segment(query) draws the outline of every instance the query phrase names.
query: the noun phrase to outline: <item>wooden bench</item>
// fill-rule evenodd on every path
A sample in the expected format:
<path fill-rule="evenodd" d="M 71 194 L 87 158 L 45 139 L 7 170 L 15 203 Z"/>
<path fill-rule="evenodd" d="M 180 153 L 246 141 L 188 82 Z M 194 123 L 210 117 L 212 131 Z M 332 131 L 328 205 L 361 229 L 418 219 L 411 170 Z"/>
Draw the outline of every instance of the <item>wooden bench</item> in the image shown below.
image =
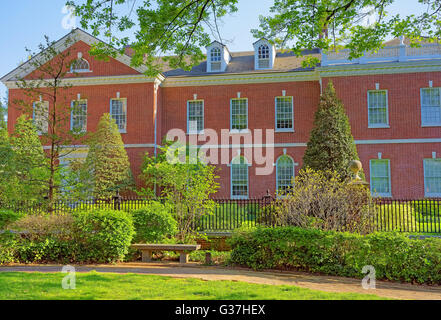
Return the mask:
<path fill-rule="evenodd" d="M 135 244 L 131 247 L 138 249 L 142 252 L 142 262 L 152 262 L 152 251 L 175 251 L 180 253 L 180 263 L 188 263 L 188 256 L 189 252 L 201 249 L 201 245 L 174 244 Z"/>

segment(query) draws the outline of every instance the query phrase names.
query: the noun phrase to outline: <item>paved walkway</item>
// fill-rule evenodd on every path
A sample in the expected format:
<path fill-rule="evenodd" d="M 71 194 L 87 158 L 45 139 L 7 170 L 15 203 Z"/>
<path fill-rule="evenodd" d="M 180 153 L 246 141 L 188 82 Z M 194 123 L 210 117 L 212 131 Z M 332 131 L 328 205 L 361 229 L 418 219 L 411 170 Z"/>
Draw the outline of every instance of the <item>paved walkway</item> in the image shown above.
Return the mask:
<path fill-rule="evenodd" d="M 98 272 L 119 273 L 127 273 L 146 274 L 168 276 L 178 278 L 196 278 L 206 280 L 225 280 L 238 281 L 261 284 L 280 285 L 290 285 L 317 290 L 331 292 L 349 292 L 369 294 L 374 294 L 379 296 L 397 299 L 441 300 L 441 286 L 431 286 L 404 284 L 381 281 L 376 282 L 376 289 L 366 290 L 362 288 L 360 279 L 356 279 L 331 276 L 314 275 L 300 272 L 294 272 L 268 271 L 258 272 L 242 268 L 208 267 L 193 263 L 190 263 L 184 266 L 178 263 L 121 263 L 113 265 L 88 265 L 76 266 L 77 272 L 88 272 L 94 270 Z M 0 272 L 61 272 L 61 265 L 13 265 L 0 267 Z"/>

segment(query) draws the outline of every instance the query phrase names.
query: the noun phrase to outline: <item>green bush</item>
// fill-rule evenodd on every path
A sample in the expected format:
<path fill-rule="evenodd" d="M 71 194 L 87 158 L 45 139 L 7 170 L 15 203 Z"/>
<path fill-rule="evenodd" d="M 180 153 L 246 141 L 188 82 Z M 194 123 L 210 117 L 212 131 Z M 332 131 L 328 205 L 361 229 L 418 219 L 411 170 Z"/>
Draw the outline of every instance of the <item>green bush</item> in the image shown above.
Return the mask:
<path fill-rule="evenodd" d="M 130 214 L 122 211 L 106 210 L 97 210 L 93 211 L 76 212 L 73 214 L 74 220 L 74 226 L 76 233 L 83 235 L 75 240 L 82 246 L 81 260 L 99 262 L 111 262 L 123 259 L 129 248 L 134 234 L 133 220 Z"/>
<path fill-rule="evenodd" d="M 134 233 L 133 221 L 131 215 L 122 211 L 104 210 L 97 210 L 86 212 L 77 212 L 73 214 L 53 215 L 31 215 L 23 217 L 10 227 L 16 234 L 4 233 L 0 238 L 0 264 L 13 262 L 32 263 L 40 262 L 77 263 L 82 263 L 86 262 L 93 263 L 112 262 L 123 259 L 127 253 Z"/>
<path fill-rule="evenodd" d="M 162 241 L 169 236 L 174 236 L 177 232 L 177 223 L 172 215 L 170 206 L 162 204 L 156 201 L 152 201 L 149 205 L 140 209 L 132 211 L 133 220 L 136 234 L 135 235 L 133 241 L 137 243 L 157 243 Z"/>
<path fill-rule="evenodd" d="M 2 230 L 10 224 L 14 222 L 20 218 L 21 216 L 20 214 L 16 213 L 13 211 L 12 210 L 0 209 L 0 230 Z"/>
<path fill-rule="evenodd" d="M 16 242 L 16 237 L 17 236 L 12 233 L 8 232 L 3 232 L 5 233 L 0 233 L 0 265 L 5 264 L 12 263 L 16 261 L 15 254 Z"/>
<path fill-rule="evenodd" d="M 311 272 L 318 272 L 331 275 L 358 277 L 363 277 L 362 268 L 367 265 L 374 265 L 377 279 L 384 279 L 409 282 L 435 284 L 441 284 L 441 239 L 432 238 L 423 240 L 417 239 L 409 239 L 405 234 L 391 233 L 375 233 L 364 236 L 356 234 L 310 229 L 304 229 L 297 227 L 279 227 L 275 228 L 259 228 L 236 231 L 229 241 L 232 248 L 231 257 L 231 263 L 251 267 L 255 269 L 271 268 L 292 269 Z"/>

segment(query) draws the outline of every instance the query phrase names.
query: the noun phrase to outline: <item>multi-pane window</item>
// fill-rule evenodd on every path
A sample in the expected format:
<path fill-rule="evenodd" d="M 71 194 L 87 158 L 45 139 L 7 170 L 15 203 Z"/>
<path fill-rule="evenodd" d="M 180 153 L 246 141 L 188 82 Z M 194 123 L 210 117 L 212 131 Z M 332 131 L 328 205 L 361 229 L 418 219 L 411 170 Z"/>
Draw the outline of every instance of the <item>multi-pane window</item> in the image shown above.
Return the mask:
<path fill-rule="evenodd" d="M 294 170 L 294 163 L 292 159 L 287 155 L 283 155 L 277 160 L 276 165 L 277 185 L 277 189 L 278 193 L 283 194 L 281 195 L 285 194 L 291 190 L 293 186 Z"/>
<path fill-rule="evenodd" d="M 85 132 L 87 129 L 87 100 L 75 100 L 77 101 L 72 101 L 71 108 L 71 130 L 77 132 Z"/>
<path fill-rule="evenodd" d="M 264 68 L 269 68 L 270 66 L 269 60 L 270 56 L 269 49 L 268 45 L 264 44 L 262 45 L 260 45 L 258 49 L 258 67 L 263 69 Z"/>
<path fill-rule="evenodd" d="M 86 59 L 80 58 L 79 58 L 72 63 L 71 68 L 71 72 L 79 73 L 80 72 L 89 72 L 90 70 L 89 64 Z"/>
<path fill-rule="evenodd" d="M 370 173 L 371 191 L 374 195 L 385 196 L 391 196 L 390 173 L 390 164 L 389 160 L 385 159 L 374 159 L 370 161 Z"/>
<path fill-rule="evenodd" d="M 188 119 L 187 120 L 188 122 L 187 127 L 188 133 L 199 133 L 203 131 L 204 129 L 204 102 L 201 100 L 196 100 L 192 101 L 188 101 L 187 106 L 187 115 Z"/>
<path fill-rule="evenodd" d="M 238 98 L 236 99 L 231 99 L 231 130 L 246 130 L 248 127 L 248 100 L 245 98 Z"/>
<path fill-rule="evenodd" d="M 276 105 L 276 131 L 291 131 L 294 129 L 293 124 L 293 97 L 276 97 L 275 103 Z"/>
<path fill-rule="evenodd" d="M 248 198 L 248 164 L 245 159 L 242 155 L 241 157 L 234 158 L 231 164 L 231 194 L 232 198 Z"/>
<path fill-rule="evenodd" d="M 220 71 L 221 69 L 221 52 L 220 48 L 212 48 L 210 52 L 211 66 L 211 70 L 214 71 Z"/>
<path fill-rule="evenodd" d="M 369 127 L 386 127 L 389 125 L 388 120 L 388 111 L 387 90 L 377 90 L 375 91 L 368 91 L 368 123 Z"/>
<path fill-rule="evenodd" d="M 49 102 L 45 101 L 41 101 L 43 102 L 34 102 L 33 105 L 33 118 L 34 124 L 37 130 L 38 134 L 44 134 L 48 132 L 48 128 L 49 106 Z"/>
<path fill-rule="evenodd" d="M 115 121 L 117 125 L 120 132 L 125 133 L 127 128 L 127 100 L 125 99 L 111 99 L 110 106 L 110 114 L 111 116 Z"/>
<path fill-rule="evenodd" d="M 424 159 L 424 169 L 425 191 L 425 196 L 432 196 L 441 197 L 441 159 Z"/>
<path fill-rule="evenodd" d="M 421 110 L 422 126 L 441 126 L 441 103 L 440 94 L 441 88 L 421 88 Z"/>

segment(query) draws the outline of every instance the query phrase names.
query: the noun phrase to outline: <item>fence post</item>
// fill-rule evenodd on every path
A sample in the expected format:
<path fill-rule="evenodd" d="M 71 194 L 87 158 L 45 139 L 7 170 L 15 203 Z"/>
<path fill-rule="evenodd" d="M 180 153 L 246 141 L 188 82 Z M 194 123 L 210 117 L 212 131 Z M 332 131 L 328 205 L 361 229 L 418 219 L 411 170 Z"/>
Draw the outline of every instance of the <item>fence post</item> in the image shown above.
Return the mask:
<path fill-rule="evenodd" d="M 117 190 L 115 196 L 113 196 L 113 204 L 114 210 L 121 210 L 121 197 L 119 193 L 119 190 Z"/>
<path fill-rule="evenodd" d="M 271 204 L 273 199 L 270 193 L 269 189 L 268 188 L 266 195 L 264 195 L 262 199 L 263 199 L 265 211 L 265 219 L 266 224 L 270 226 L 274 226 L 274 222 L 272 221 L 271 210 L 266 207 Z"/>

